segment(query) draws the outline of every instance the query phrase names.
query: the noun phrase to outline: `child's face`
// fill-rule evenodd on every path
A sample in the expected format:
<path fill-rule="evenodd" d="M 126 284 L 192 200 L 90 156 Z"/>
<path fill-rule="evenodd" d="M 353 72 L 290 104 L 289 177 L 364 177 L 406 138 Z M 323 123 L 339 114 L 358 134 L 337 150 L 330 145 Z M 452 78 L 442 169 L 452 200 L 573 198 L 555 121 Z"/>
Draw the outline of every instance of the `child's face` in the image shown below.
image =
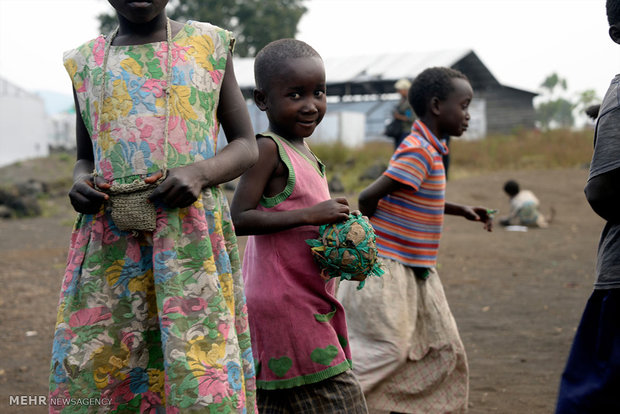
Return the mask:
<path fill-rule="evenodd" d="M 438 119 L 439 127 L 442 133 L 452 136 L 461 136 L 467 130 L 470 117 L 468 110 L 470 102 L 473 98 L 473 91 L 471 85 L 467 80 L 455 77 L 452 81 L 454 89 L 447 98 L 439 103 L 440 111 Z"/>
<path fill-rule="evenodd" d="M 165 8 L 169 0 L 107 0 L 117 12 L 119 14 L 132 23 L 146 23 L 151 21 L 161 13 Z"/>
<path fill-rule="evenodd" d="M 325 72 L 322 60 L 317 57 L 305 57 L 290 60 L 281 66 L 279 73 L 274 76 L 269 85 L 269 90 L 264 91 L 264 102 L 258 103 L 261 110 L 265 110 L 269 119 L 271 131 L 287 139 L 296 138 L 304 138 L 310 136 L 321 121 L 326 111 L 326 95 Z"/>

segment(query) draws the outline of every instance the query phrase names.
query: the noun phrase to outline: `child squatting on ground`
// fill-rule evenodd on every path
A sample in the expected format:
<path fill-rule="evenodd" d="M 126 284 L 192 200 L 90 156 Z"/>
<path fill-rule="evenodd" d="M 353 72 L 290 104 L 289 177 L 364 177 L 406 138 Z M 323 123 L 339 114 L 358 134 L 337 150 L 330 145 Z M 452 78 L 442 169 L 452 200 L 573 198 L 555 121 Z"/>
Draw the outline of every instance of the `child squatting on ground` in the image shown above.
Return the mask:
<path fill-rule="evenodd" d="M 510 214 L 506 217 L 501 218 L 499 222 L 502 226 L 518 225 L 523 226 L 544 228 L 548 227 L 552 217 L 550 216 L 548 221 L 545 217 L 539 210 L 540 204 L 538 199 L 531 190 L 520 189 L 519 183 L 513 180 L 508 180 L 504 185 L 503 189 L 510 199 Z"/>
<path fill-rule="evenodd" d="M 350 208 L 345 198 L 330 199 L 324 166 L 311 151 L 305 141 L 321 121 L 326 111 L 326 85 L 323 61 L 316 51 L 305 43 L 291 39 L 283 39 L 269 44 L 257 54 L 254 65 L 256 85 L 254 100 L 259 109 L 266 112 L 270 130 L 258 135 L 259 161 L 243 175 L 236 189 L 231 209 L 237 234 L 249 234 L 244 254 L 243 267 L 254 356 L 257 366 L 257 402 L 260 413 L 367 413 L 367 407 L 359 384 L 351 369 L 351 357 L 343 307 L 335 297 L 335 279 L 324 281 L 305 240 L 318 238 L 318 225 L 347 220 Z"/>
<path fill-rule="evenodd" d="M 586 198 L 593 210 L 606 221 L 598 247 L 596 270 L 596 280 L 593 291 L 586 305 L 561 379 L 556 410 L 556 414 L 593 413 L 620 413 L 620 399 L 617 394 L 620 387 L 620 296 L 620 186 L 620 91 L 620 75 L 615 75 L 601 105 L 594 137 L 594 150 L 585 191 Z M 606 7 L 610 38 L 620 45 L 620 0 L 607 0 Z"/>
<path fill-rule="evenodd" d="M 67 266 L 61 290 L 51 366 L 50 401 L 96 398 L 109 402 L 99 412 L 255 412 L 255 377 L 238 249 L 225 196 L 218 185 L 240 175 L 256 161 L 258 152 L 247 109 L 236 81 L 231 58 L 234 42 L 232 33 L 206 23 L 169 21 L 164 10 L 168 0 L 132 3 L 119 0 L 109 0 L 117 13 L 119 28 L 111 35 L 98 37 L 64 54 L 64 64 L 72 80 L 76 104 L 78 158 L 74 171 L 74 183 L 69 195 L 78 216 L 71 240 Z M 154 210 L 152 231 L 126 224 L 123 215 L 139 208 Z M 129 202 L 111 191 L 113 187 L 128 189 L 158 183 L 154 191 L 131 190 Z M 219 122 L 224 128 L 229 144 L 215 156 Z M 50 406 L 50 412 L 74 412 L 74 406 Z"/>
<path fill-rule="evenodd" d="M 442 155 L 448 150 L 439 138 L 446 135 L 459 136 L 466 130 L 470 118 L 468 108 L 473 96 L 473 89 L 464 74 L 448 68 L 436 67 L 424 70 L 413 82 L 407 96 L 418 118 L 411 131 L 394 153 L 384 174 L 359 195 L 360 211 L 369 217 L 377 235 L 377 247 L 386 273 L 380 278 L 367 278 L 365 288 L 359 291 L 348 284 L 340 285 L 338 295 L 346 311 L 355 372 L 360 380 L 370 412 L 423 413 L 458 413 L 466 411 L 468 400 L 468 368 L 465 351 L 436 270 L 436 258 L 445 214 L 459 215 L 469 220 L 483 222 L 485 230 L 492 231 L 492 221 L 485 207 L 472 207 L 445 202 L 445 179 Z"/>

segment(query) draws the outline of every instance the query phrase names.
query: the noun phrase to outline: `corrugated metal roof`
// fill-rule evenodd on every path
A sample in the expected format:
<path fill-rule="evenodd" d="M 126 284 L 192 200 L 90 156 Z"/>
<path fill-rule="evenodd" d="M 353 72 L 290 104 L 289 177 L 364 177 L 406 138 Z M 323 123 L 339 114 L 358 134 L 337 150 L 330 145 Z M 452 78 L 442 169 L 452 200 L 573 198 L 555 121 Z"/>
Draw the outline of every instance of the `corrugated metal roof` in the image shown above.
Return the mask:
<path fill-rule="evenodd" d="M 353 56 L 323 57 L 325 65 L 327 84 L 353 82 L 361 82 L 371 80 L 397 80 L 404 77 L 411 79 L 428 67 L 439 66 L 451 67 L 473 50 L 470 49 L 451 50 L 422 52 L 410 52 Z M 234 62 L 236 78 L 241 88 L 254 88 L 253 58 L 235 58 Z"/>

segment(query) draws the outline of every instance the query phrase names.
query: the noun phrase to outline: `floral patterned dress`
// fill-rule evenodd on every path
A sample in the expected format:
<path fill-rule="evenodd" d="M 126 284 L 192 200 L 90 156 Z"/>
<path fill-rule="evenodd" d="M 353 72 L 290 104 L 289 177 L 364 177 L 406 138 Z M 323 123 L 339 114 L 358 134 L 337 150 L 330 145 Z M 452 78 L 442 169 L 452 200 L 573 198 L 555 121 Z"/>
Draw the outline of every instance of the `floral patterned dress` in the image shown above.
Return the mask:
<path fill-rule="evenodd" d="M 95 215 L 79 214 L 72 235 L 67 266 L 61 290 L 50 377 L 50 412 L 164 412 L 217 412 L 236 413 L 255 412 L 255 375 L 237 244 L 226 198 L 218 187 L 204 189 L 197 202 L 186 208 L 172 209 L 157 204 L 157 224 L 154 232 L 125 232 L 118 229 L 104 208 Z M 227 57 L 234 44 L 231 33 L 205 23 L 189 22 L 172 39 L 172 81 L 170 92 L 168 154 L 164 161 L 165 88 L 168 50 L 167 42 L 128 46 L 111 46 L 106 70 L 104 102 L 100 102 L 105 39 L 101 36 L 65 54 L 64 61 L 76 91 L 81 114 L 92 139 L 97 172 L 107 180 L 122 183 L 157 172 L 165 166 L 173 168 L 214 157 L 219 128 L 216 112 Z M 96 126 L 101 115 L 101 132 Z"/>

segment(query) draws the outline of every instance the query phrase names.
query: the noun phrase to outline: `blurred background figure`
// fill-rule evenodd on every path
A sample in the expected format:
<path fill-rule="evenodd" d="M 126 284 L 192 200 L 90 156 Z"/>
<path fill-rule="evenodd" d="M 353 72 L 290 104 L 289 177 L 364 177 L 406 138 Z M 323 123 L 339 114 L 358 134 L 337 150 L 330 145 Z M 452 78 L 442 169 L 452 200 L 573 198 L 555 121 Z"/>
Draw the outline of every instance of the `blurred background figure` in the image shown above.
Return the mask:
<path fill-rule="evenodd" d="M 504 226 L 515 225 L 533 227 L 546 228 L 552 219 L 553 213 L 553 208 L 548 219 L 539 211 L 540 202 L 531 190 L 521 190 L 519 184 L 513 180 L 509 180 L 504 185 L 504 191 L 510 198 L 510 212 L 509 216 L 500 219 L 500 224 Z"/>
<path fill-rule="evenodd" d="M 394 139 L 394 145 L 396 149 L 405 137 L 409 135 L 415 116 L 407 98 L 408 93 L 411 83 L 408 79 L 403 78 L 394 83 L 394 87 L 400 95 L 400 101 L 395 107 L 393 113 L 393 119 L 386 129 L 386 135 Z"/>

